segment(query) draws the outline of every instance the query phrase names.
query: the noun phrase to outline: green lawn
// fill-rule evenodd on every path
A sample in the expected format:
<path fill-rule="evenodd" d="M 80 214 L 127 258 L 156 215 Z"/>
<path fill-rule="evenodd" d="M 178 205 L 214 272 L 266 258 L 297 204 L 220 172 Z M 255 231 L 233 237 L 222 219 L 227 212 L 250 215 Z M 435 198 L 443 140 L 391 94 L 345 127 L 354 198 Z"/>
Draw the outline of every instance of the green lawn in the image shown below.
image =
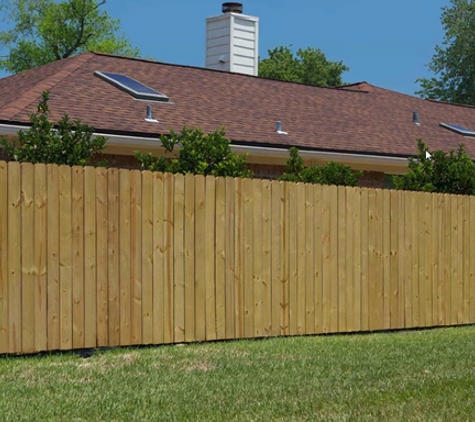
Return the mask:
<path fill-rule="evenodd" d="M 89 360 L 70 354 L 45 356 L 0 358 L 0 418 L 2 422 L 11 421 L 224 421 L 237 420 L 250 421 L 309 420 L 338 421 L 475 421 L 475 326 L 426 331 L 365 335 L 332 336 L 288 338 L 138 349 L 120 349 L 97 352 Z"/>

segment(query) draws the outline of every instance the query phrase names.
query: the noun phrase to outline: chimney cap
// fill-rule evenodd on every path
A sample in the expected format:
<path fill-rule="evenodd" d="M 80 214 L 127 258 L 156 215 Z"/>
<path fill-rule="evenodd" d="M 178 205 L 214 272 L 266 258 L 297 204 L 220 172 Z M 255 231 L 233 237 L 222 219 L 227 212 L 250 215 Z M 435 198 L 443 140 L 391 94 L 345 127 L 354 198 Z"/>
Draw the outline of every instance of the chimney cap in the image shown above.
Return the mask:
<path fill-rule="evenodd" d="M 241 14 L 243 13 L 243 4 L 238 2 L 226 2 L 222 4 L 222 11 L 223 13 L 227 13 L 231 12 Z"/>

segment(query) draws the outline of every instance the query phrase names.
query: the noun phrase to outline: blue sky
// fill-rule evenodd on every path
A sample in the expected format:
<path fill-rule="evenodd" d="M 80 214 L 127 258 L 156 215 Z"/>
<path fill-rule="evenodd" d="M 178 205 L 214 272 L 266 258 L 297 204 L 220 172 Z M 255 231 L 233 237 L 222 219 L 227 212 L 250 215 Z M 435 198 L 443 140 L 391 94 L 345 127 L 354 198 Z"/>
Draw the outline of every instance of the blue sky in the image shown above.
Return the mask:
<path fill-rule="evenodd" d="M 426 65 L 431 59 L 436 44 L 441 44 L 444 33 L 440 21 L 441 7 L 450 4 L 448 0 L 243 0 L 245 14 L 260 17 L 260 56 L 265 58 L 268 49 L 283 45 L 290 46 L 294 49 L 318 46 L 330 60 L 342 60 L 351 70 L 343 75 L 345 82 L 366 81 L 379 86 L 413 95 L 418 88 L 416 78 L 430 76 Z M 221 0 L 109 0 L 104 7 L 110 15 L 121 20 L 124 32 L 141 51 L 143 55 L 165 62 L 204 67 L 205 45 L 205 18 L 221 13 Z"/>

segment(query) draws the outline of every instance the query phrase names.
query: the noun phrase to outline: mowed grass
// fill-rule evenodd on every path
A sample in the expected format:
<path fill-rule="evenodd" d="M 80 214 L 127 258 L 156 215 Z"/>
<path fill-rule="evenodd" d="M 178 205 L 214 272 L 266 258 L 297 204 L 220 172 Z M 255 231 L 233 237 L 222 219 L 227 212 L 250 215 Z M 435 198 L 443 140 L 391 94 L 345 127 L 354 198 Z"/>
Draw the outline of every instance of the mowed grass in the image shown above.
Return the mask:
<path fill-rule="evenodd" d="M 377 334 L 285 338 L 135 349 L 119 349 L 97 352 L 90 359 L 84 359 L 75 354 L 0 358 L 0 421 L 231 421 L 294 421 L 305 420 L 318 421 L 475 421 L 475 326 L 424 331 Z"/>

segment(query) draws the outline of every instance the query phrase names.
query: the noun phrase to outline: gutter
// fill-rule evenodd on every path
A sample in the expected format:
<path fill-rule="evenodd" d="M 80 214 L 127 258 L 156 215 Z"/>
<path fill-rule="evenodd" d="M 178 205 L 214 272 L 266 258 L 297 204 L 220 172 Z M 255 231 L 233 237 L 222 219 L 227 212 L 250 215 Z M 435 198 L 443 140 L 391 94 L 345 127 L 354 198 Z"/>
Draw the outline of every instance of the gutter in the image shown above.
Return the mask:
<path fill-rule="evenodd" d="M 300 156 L 305 159 L 328 161 L 336 161 L 346 164 L 380 166 L 395 168 L 403 172 L 407 171 L 408 159 L 403 157 L 397 157 L 376 155 L 336 152 L 319 151 L 313 150 L 299 150 Z M 132 136 L 101 133 L 93 133 L 97 136 L 101 135 L 107 138 L 107 145 L 112 146 L 125 146 L 147 148 L 161 148 L 158 137 L 154 138 L 148 137 Z M 281 159 L 285 160 L 289 158 L 289 154 L 288 149 L 271 147 L 238 145 L 230 143 L 232 151 L 241 154 L 247 154 L 252 157 L 265 157 Z M 18 130 L 27 129 L 29 125 L 16 125 L 0 124 L 0 134 L 16 134 Z"/>

